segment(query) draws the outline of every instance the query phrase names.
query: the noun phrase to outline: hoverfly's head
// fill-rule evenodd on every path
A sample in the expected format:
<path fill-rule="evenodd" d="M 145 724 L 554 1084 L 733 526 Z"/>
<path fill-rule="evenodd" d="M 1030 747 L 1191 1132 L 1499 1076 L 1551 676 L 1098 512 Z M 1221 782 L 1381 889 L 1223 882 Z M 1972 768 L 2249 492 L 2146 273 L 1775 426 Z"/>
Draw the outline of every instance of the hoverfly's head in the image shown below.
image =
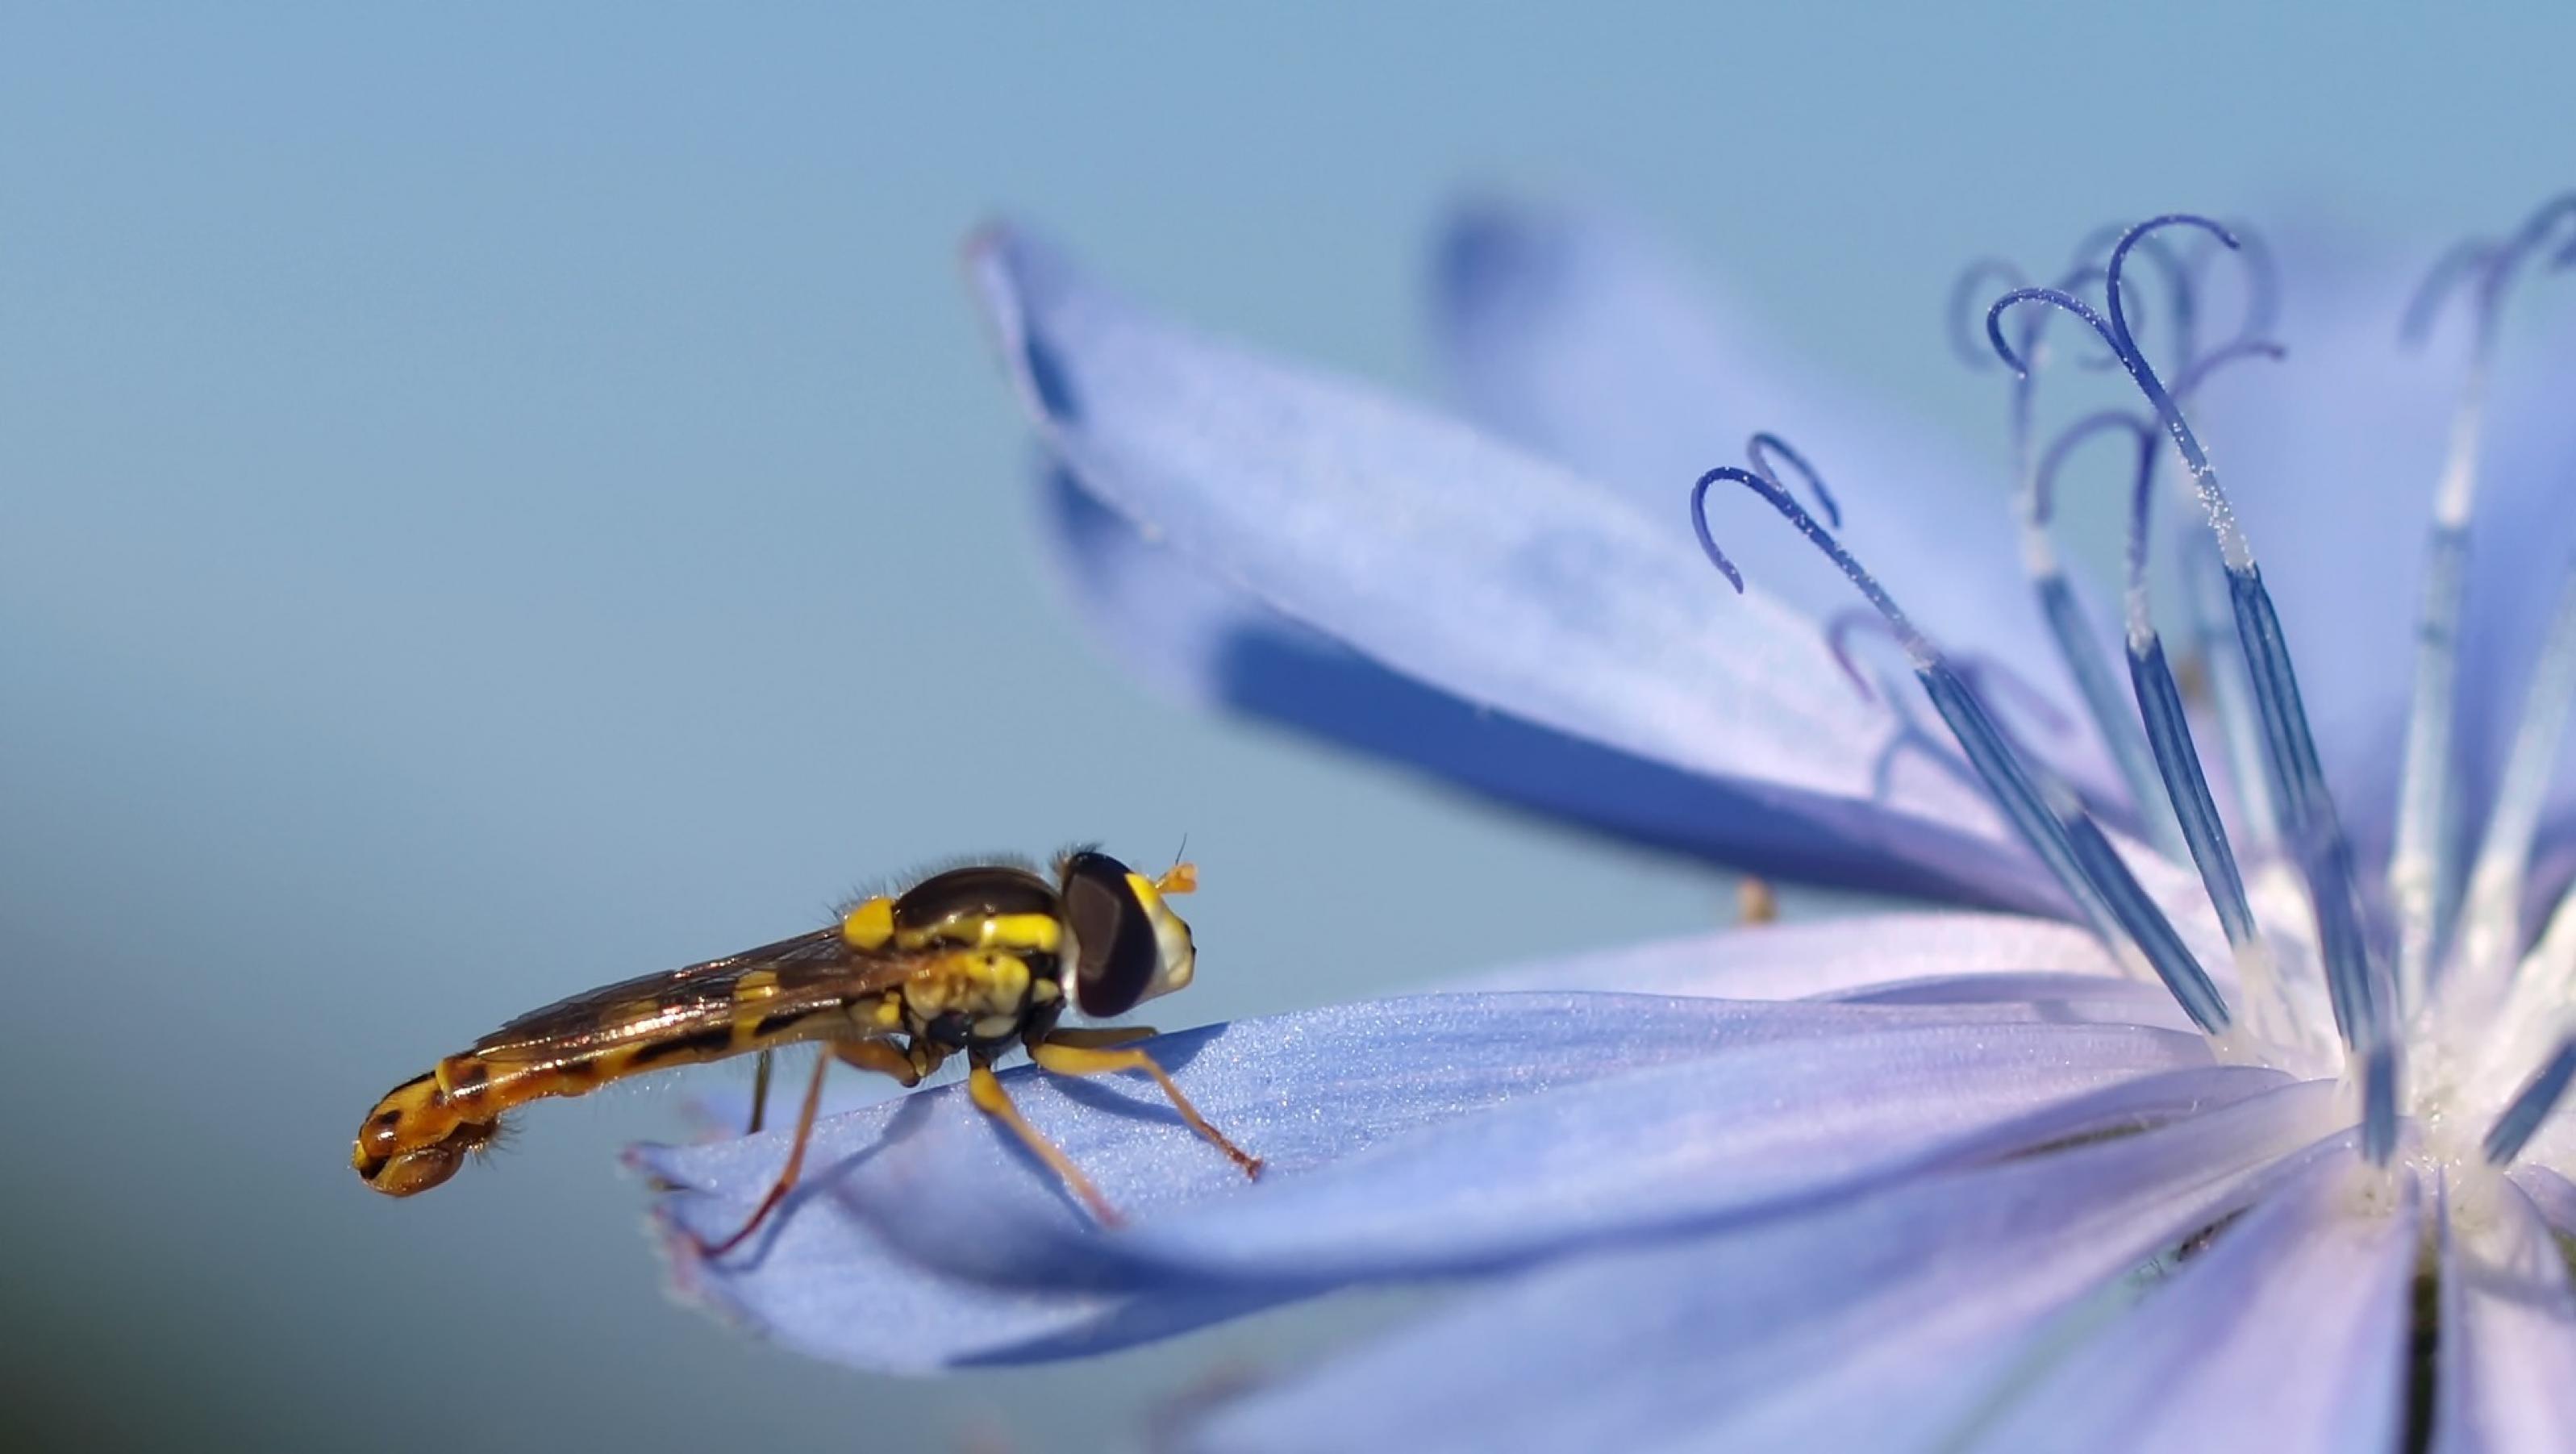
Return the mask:
<path fill-rule="evenodd" d="M 1195 868 L 1183 862 L 1157 879 L 1147 879 L 1108 855 L 1086 850 L 1067 854 L 1060 864 L 1060 890 L 1070 945 L 1071 986 L 1076 1003 L 1085 1016 L 1104 1018 L 1120 1015 L 1142 1001 L 1186 987 L 1194 973 L 1194 947 L 1189 926 L 1169 907 L 1168 898 L 1195 889 Z"/>
<path fill-rule="evenodd" d="M 444 1095 L 434 1075 L 424 1075 L 397 1087 L 381 1099 L 363 1124 L 353 1149 L 352 1166 L 371 1189 L 393 1196 L 409 1196 L 443 1183 L 474 1153 L 485 1148 L 499 1134 L 499 1123 L 463 1120 Z"/>

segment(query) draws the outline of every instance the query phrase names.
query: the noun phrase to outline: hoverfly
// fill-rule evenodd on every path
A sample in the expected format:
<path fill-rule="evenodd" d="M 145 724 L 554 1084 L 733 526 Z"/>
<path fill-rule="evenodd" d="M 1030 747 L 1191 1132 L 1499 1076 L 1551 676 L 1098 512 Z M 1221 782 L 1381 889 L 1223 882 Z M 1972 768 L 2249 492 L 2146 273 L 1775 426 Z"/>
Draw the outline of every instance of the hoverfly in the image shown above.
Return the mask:
<path fill-rule="evenodd" d="M 759 1129 L 772 1051 L 798 1042 L 821 1045 L 784 1169 L 743 1228 L 701 1252 L 718 1257 L 752 1234 L 798 1180 L 826 1071 L 834 1061 L 887 1075 L 910 1087 L 962 1051 L 971 1102 L 1018 1138 L 1105 1225 L 1118 1214 L 1070 1159 L 1020 1115 L 990 1065 L 1017 1045 L 1044 1071 L 1075 1077 L 1134 1070 L 1152 1077 L 1190 1128 L 1253 1176 L 1262 1165 L 1205 1120 L 1155 1060 L 1127 1043 L 1156 1033 L 1145 1028 L 1059 1029 L 1069 1000 L 1087 1017 L 1108 1018 L 1191 982 L 1195 957 L 1191 931 L 1167 901 L 1197 886 L 1190 863 L 1150 880 L 1100 852 L 1082 848 L 1060 856 L 1052 881 L 1024 863 L 981 863 L 933 874 L 898 894 L 866 898 L 825 928 L 753 950 L 592 990 L 519 1017 L 384 1095 L 360 1127 L 352 1165 L 370 1188 L 403 1197 L 440 1185 L 500 1133 L 502 1113 L 534 1099 L 577 1095 L 634 1074 L 754 1053 L 760 1056 L 752 1129 Z"/>

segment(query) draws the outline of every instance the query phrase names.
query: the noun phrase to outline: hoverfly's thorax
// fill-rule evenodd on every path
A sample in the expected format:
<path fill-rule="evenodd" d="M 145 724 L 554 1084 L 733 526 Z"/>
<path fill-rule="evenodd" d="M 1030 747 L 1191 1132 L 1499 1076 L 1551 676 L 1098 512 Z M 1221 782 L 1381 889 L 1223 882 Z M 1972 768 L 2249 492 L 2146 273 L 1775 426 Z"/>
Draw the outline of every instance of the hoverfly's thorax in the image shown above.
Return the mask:
<path fill-rule="evenodd" d="M 1034 917 L 1053 919 L 1059 909 L 1056 888 L 1030 872 L 1008 866 L 974 866 L 945 871 L 921 882 L 891 902 L 892 928 L 899 942 L 917 935 L 973 943 L 981 935 L 974 921 Z"/>
<path fill-rule="evenodd" d="M 843 940 L 860 953 L 946 951 L 865 1012 L 876 1029 L 899 1029 L 942 1050 L 987 1050 L 1003 1047 L 1053 1024 L 1063 1007 L 1062 954 L 1068 940 L 1055 887 L 1023 869 L 988 864 L 945 871 L 894 897 L 869 898 L 844 916 Z"/>

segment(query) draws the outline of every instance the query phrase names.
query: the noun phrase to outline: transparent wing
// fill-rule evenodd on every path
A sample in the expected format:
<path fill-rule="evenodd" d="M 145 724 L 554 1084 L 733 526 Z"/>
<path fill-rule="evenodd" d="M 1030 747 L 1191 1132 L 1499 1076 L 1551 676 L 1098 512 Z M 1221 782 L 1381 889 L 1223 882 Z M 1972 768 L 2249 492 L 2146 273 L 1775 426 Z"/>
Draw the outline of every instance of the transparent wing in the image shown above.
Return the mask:
<path fill-rule="evenodd" d="M 851 948 L 836 926 L 737 954 L 600 987 L 519 1016 L 475 1043 L 473 1052 L 491 1061 L 544 1062 L 582 1058 L 627 1044 L 681 1040 L 704 1035 L 729 1034 L 742 1007 L 755 1004 L 763 1020 L 785 1020 L 842 1006 L 904 981 L 936 955 L 916 952 L 864 952 Z"/>

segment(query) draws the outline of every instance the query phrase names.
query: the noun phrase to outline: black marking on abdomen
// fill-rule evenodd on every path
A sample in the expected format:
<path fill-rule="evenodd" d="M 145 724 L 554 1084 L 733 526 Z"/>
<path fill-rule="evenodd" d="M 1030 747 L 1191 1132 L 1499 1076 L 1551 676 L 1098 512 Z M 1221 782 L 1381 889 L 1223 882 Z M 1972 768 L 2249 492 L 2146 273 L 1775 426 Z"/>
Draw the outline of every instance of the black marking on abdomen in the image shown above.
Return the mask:
<path fill-rule="evenodd" d="M 733 1032 L 730 1026 L 716 1026 L 689 1034 L 644 1044 L 635 1053 L 632 1063 L 639 1067 L 680 1055 L 694 1053 L 717 1054 L 732 1048 Z"/>
<path fill-rule="evenodd" d="M 753 1028 L 755 1037 L 764 1038 L 778 1034 L 819 1013 L 810 1008 L 775 1013 L 762 1017 Z"/>

